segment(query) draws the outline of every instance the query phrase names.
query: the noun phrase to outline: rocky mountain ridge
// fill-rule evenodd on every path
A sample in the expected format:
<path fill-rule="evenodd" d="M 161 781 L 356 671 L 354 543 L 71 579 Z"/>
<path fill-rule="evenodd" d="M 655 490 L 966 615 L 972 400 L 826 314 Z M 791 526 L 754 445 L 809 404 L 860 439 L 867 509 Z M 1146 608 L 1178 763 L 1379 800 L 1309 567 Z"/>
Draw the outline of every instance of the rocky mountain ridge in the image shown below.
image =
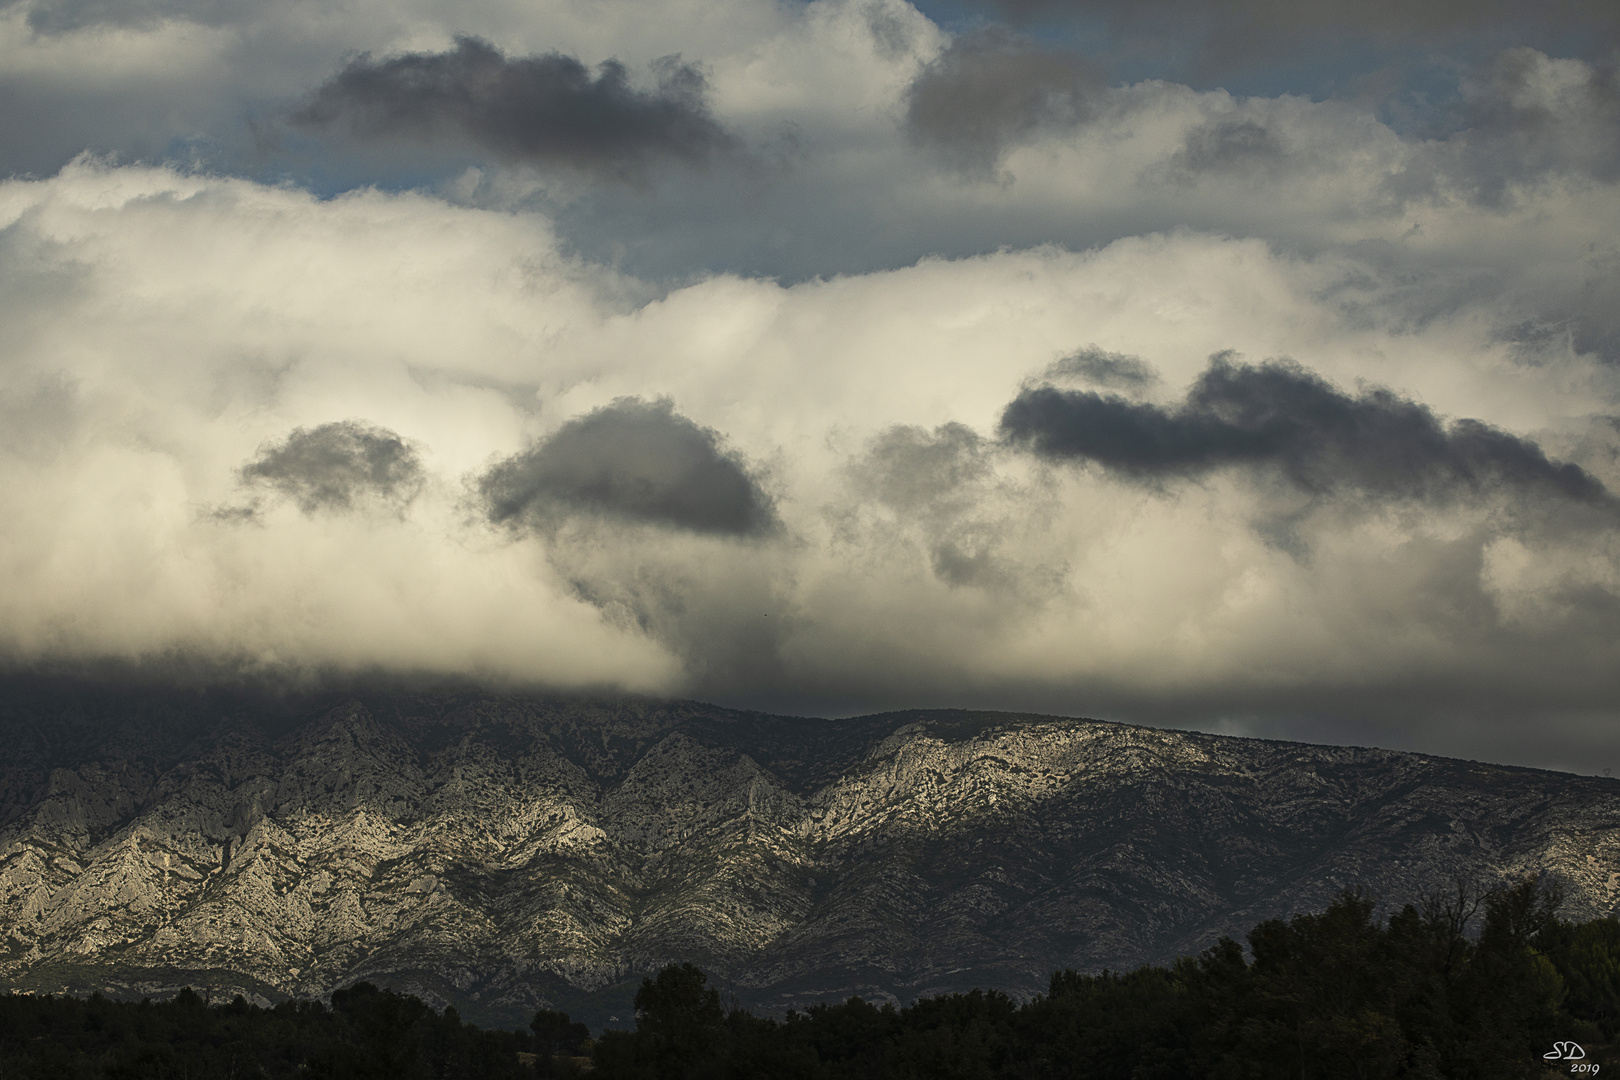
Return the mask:
<path fill-rule="evenodd" d="M 855 993 L 899 997 L 979 986 L 1037 993 L 1054 967 L 1121 968 L 1187 953 L 1263 919 L 1321 907 L 1340 887 L 1365 887 L 1395 905 L 1461 875 L 1481 881 L 1546 868 L 1564 883 L 1571 918 L 1610 914 L 1620 905 L 1620 782 L 1385 751 L 1279 743 L 1052 717 L 933 710 L 830 721 L 772 717 L 683 702 L 569 699 L 467 692 L 376 692 L 288 698 L 95 687 L 34 681 L 0 687 L 0 929 L 0 982 L 22 989 L 160 993 L 184 984 L 256 996 L 317 995 L 362 978 L 412 991 L 486 1022 L 517 1023 L 541 1003 L 569 1008 L 597 1024 L 624 1019 L 638 974 L 675 959 L 695 960 L 751 1005 L 772 1009 Z"/>

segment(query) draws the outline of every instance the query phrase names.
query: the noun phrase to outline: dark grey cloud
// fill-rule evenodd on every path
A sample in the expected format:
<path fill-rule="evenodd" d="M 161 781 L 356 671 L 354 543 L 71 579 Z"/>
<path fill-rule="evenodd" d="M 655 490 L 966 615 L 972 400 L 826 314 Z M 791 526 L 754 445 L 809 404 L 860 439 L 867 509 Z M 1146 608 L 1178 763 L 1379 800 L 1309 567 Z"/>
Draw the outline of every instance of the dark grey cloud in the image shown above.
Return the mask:
<path fill-rule="evenodd" d="M 345 420 L 308 429 L 296 428 L 283 442 L 263 446 L 255 459 L 240 469 L 240 478 L 246 484 L 267 486 L 294 500 L 305 513 L 348 510 L 368 498 L 403 506 L 418 493 L 424 481 L 424 471 L 418 453 L 398 435 L 386 429 L 355 420 Z"/>
<path fill-rule="evenodd" d="M 477 483 L 490 520 L 498 524 L 543 525 L 562 516 L 581 511 L 634 522 L 676 527 L 700 533 L 735 536 L 760 536 L 776 529 L 774 505 L 741 460 L 724 448 L 720 435 L 675 412 L 672 402 L 624 398 L 571 421 L 536 446 L 495 465 Z"/>
<path fill-rule="evenodd" d="M 937 150 L 958 165 L 973 170 L 992 170 L 1007 147 L 1043 129 L 1074 127 L 1092 116 L 1104 83 L 1093 67 L 1076 53 L 1048 47 L 993 27 L 958 36 L 938 58 L 924 68 L 906 91 L 906 129 L 913 141 Z"/>
<path fill-rule="evenodd" d="M 1575 465 L 1551 461 L 1536 444 L 1472 419 L 1445 423 L 1425 406 L 1376 387 L 1352 397 L 1292 362 L 1275 361 L 1256 366 L 1241 364 L 1221 353 L 1194 384 L 1181 407 L 1169 409 L 1087 391 L 1066 391 L 1048 385 L 1027 389 L 1008 405 L 1000 421 L 1004 438 L 1051 460 L 1092 461 L 1115 473 L 1142 480 L 1194 476 L 1230 466 L 1274 468 L 1301 490 L 1318 495 L 1346 489 L 1377 496 L 1423 499 L 1482 493 L 1505 488 L 1591 504 L 1613 504 L 1601 482 Z"/>
<path fill-rule="evenodd" d="M 510 59 L 485 40 L 459 36 L 454 49 L 443 53 L 414 53 L 380 61 L 365 53 L 353 59 L 290 118 L 293 125 L 311 129 L 342 129 L 361 139 L 434 141 L 447 139 L 468 143 L 500 159 L 562 168 L 640 185 L 658 165 L 669 163 L 700 167 L 737 143 L 715 120 L 705 103 L 705 79 L 699 70 L 672 57 L 656 63 L 657 90 L 641 91 L 631 85 L 625 65 L 608 59 L 593 72 L 575 58 L 556 53 Z"/>
<path fill-rule="evenodd" d="M 1132 390 L 1143 389 L 1157 382 L 1159 376 L 1151 366 L 1139 357 L 1105 351 L 1095 346 L 1088 346 L 1055 362 L 1044 373 L 1046 379 L 1074 379 L 1109 388 Z"/>

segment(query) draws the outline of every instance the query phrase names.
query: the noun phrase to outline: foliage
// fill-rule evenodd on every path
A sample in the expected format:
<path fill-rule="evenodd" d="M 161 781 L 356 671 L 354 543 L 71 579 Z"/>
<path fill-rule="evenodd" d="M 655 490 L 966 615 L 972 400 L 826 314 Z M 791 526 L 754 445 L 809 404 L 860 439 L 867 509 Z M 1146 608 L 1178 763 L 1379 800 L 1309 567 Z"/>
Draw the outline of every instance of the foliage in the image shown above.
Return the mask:
<path fill-rule="evenodd" d="M 241 999 L 214 1005 L 188 989 L 162 1003 L 13 995 L 0 997 L 0 1079 L 305 1078 L 312 1080 L 497 1080 L 589 1074 L 596 1080 L 1160 1080 L 1193 1076 L 1213 1080 L 1491 1080 L 1570 1075 L 1570 1065 L 1543 1060 L 1556 1043 L 1579 1043 L 1586 1051 L 1581 1066 L 1607 1068 L 1609 1044 L 1620 1032 L 1620 920 L 1565 923 L 1557 919 L 1558 890 L 1531 876 L 1490 893 L 1459 887 L 1381 918 L 1371 896 L 1346 891 L 1322 912 L 1263 922 L 1241 944 L 1225 938 L 1196 957 L 1124 973 L 1055 972 L 1046 994 L 1021 1004 L 994 990 L 935 996 L 901 1007 L 853 998 L 775 1019 L 721 1006 L 720 994 L 692 964 L 673 964 L 644 980 L 636 997 L 636 1030 L 603 1032 L 593 1044 L 585 1026 L 552 1009 L 537 1012 L 527 1032 L 482 1031 L 411 997 L 362 983 L 334 993 L 330 1005 L 298 1000 L 263 1009 Z"/>
<path fill-rule="evenodd" d="M 690 964 L 668 968 L 642 985 L 636 1032 L 605 1037 L 596 1054 L 596 1079 L 701 1077 L 807 1080 L 1153 1080 L 1199 1076 L 1216 1080 L 1379 1080 L 1383 1078 L 1498 1080 L 1570 1074 L 1543 1059 L 1556 1042 L 1578 1042 L 1587 1052 L 1582 1065 L 1602 1067 L 1620 1015 L 1620 923 L 1608 919 L 1574 926 L 1554 918 L 1560 894 L 1540 878 L 1529 877 L 1488 893 L 1461 887 L 1379 919 L 1373 897 L 1346 891 L 1323 912 L 1263 922 L 1248 934 L 1248 948 L 1225 938 L 1199 956 L 1127 973 L 1055 973 L 1047 993 L 1021 1005 L 998 993 L 977 991 L 922 999 L 904 1008 L 855 999 L 774 1020 L 735 1010 L 719 1024 L 717 998 Z"/>
<path fill-rule="evenodd" d="M 487 1031 L 462 1023 L 453 1007 L 439 1013 L 416 998 L 361 983 L 333 993 L 330 1007 L 320 1002 L 291 1001 L 263 1009 L 239 997 L 227 1003 L 209 1004 L 188 987 L 167 1002 L 117 1002 L 96 994 L 87 997 L 0 995 L 0 1080 L 233 1080 L 260 1077 L 323 1080 L 513 1080 L 572 1072 L 565 1063 L 556 1063 L 530 1033 Z M 537 1031 L 562 1029 L 564 1050 L 580 1051 L 582 1026 L 548 1010 L 536 1017 Z"/>

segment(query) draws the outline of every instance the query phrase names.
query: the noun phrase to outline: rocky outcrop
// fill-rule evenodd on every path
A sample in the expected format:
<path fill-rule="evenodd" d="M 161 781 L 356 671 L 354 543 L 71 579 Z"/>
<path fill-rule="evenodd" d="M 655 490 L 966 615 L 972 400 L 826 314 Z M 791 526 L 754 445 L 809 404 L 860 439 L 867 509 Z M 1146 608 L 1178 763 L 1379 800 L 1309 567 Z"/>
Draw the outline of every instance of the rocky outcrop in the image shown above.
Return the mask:
<path fill-rule="evenodd" d="M 828 721 L 761 716 L 693 704 L 464 694 L 370 693 L 314 700 L 105 689 L 34 682 L 5 686 L 0 721 L 9 757 L 0 767 L 0 979 L 14 987 L 157 994 L 184 984 L 263 998 L 320 994 L 362 978 L 410 990 L 489 1022 L 518 1022 L 540 1004 L 558 1004 L 599 1023 L 625 1018 L 637 975 L 674 959 L 696 960 L 751 1005 L 773 1009 L 852 993 L 898 997 L 978 986 L 1036 993 L 1054 967 L 1121 968 L 1193 951 L 1266 918 L 1321 907 L 1341 887 L 1364 887 L 1394 906 L 1451 881 L 1550 869 L 1564 883 L 1571 917 L 1606 915 L 1620 905 L 1620 782 L 1383 751 L 1268 742 L 1059 718 L 939 711 Z"/>

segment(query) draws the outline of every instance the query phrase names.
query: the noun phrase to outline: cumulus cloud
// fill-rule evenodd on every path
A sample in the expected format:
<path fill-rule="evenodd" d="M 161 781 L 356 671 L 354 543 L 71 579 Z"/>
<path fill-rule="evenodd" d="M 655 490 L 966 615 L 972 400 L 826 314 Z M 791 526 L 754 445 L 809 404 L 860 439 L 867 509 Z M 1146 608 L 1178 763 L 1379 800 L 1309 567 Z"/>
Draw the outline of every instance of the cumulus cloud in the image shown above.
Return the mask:
<path fill-rule="evenodd" d="M 524 419 L 500 387 L 515 380 L 515 359 L 532 347 L 519 325 L 541 337 L 613 296 L 612 280 L 575 268 L 551 252 L 549 230 L 415 196 L 362 195 L 326 203 L 298 190 L 175 173 L 84 164 L 49 181 L 0 184 L 7 243 L 0 245 L 0 281 L 56 283 L 51 289 L 0 288 L 5 327 L 0 552 L 0 654 L 7 665 L 192 660 L 222 670 L 300 675 L 385 670 L 571 685 L 668 689 L 680 679 L 680 659 L 642 632 L 610 622 L 522 548 L 467 528 L 454 478 L 521 442 Z M 240 499 L 243 482 L 271 493 L 245 529 L 210 511 Z M 548 301 L 539 321 L 521 282 L 500 278 L 524 264 L 548 275 Z M 343 503 L 394 510 L 414 492 L 409 513 L 341 513 Z M 374 424 L 329 421 L 359 414 Z"/>
<path fill-rule="evenodd" d="M 84 163 L 52 179 L 0 185 L 4 384 L 0 391 L 0 650 L 11 663 L 192 655 L 259 670 L 421 670 L 560 685 L 612 685 L 807 711 L 953 701 L 1167 720 L 1393 701 L 1420 711 L 1450 692 L 1593 709 L 1608 699 L 1620 566 L 1611 510 L 1591 485 L 1617 482 L 1614 387 L 1569 351 L 1526 363 L 1489 333 L 1498 312 L 1467 307 L 1413 324 L 1389 304 L 1401 292 L 1363 262 L 1286 256 L 1257 241 L 1193 233 L 1125 239 L 1088 252 L 1048 247 L 791 284 L 719 274 L 657 291 L 568 255 L 543 218 L 372 191 L 324 200 L 285 186 Z M 1131 436 L 1162 435 L 1174 452 L 1088 447 L 1124 464 L 1080 469 L 996 437 L 1004 411 L 1055 365 L 1053 393 L 1079 395 Z M 1312 371 L 1207 361 L 1225 343 L 1312 359 Z M 241 497 L 244 463 L 268 498 L 245 529 L 208 512 Z"/>
<path fill-rule="evenodd" d="M 8 665 L 185 656 L 258 671 L 406 671 L 704 696 L 798 712 L 939 704 L 1034 708 L 1299 735 L 1301 717 L 1410 718 L 1388 738 L 1555 764 L 1604 743 L 1620 702 L 1620 550 L 1609 495 L 1620 483 L 1616 349 L 1620 208 L 1606 70 L 1589 55 L 1516 52 L 1448 68 L 1457 107 L 1439 127 L 1400 126 L 1356 93 L 1225 93 L 1175 78 L 1101 82 L 1057 22 L 1036 43 L 994 30 L 953 36 L 901 0 L 712 0 L 701 5 L 329 4 L 267 0 L 236 16 L 230 4 L 106 5 L 63 3 L 48 33 L 29 29 L 37 1 L 0 11 L 0 160 L 46 178 L 0 184 L 0 650 Z M 246 120 L 317 108 L 324 120 L 236 157 Z M 1207 360 L 1224 348 L 1306 360 L 1309 369 Z M 1567 714 L 1556 752 L 1524 724 Z M 251 529 L 215 512 L 256 492 Z M 601 106 L 600 132 L 572 124 Z"/>
<path fill-rule="evenodd" d="M 293 499 L 306 514 L 322 510 L 345 511 L 370 498 L 397 505 L 406 504 L 419 493 L 424 477 L 419 454 L 394 432 L 360 421 L 348 420 L 319 425 L 313 429 L 295 428 L 283 441 L 262 446 L 255 458 L 241 468 L 240 475 L 245 484 L 266 486 Z"/>
<path fill-rule="evenodd" d="M 361 139 L 461 140 L 501 159 L 563 168 L 621 181 L 644 184 L 656 167 L 668 163 L 700 167 L 737 143 L 715 120 L 704 101 L 705 79 L 698 69 L 672 56 L 655 65 L 658 87 L 650 92 L 633 87 L 626 66 L 615 60 L 603 61 L 594 75 L 580 60 L 557 53 L 509 58 L 487 41 L 459 36 L 454 49 L 443 53 L 411 53 L 388 59 L 359 55 L 316 91 L 306 105 L 290 116 L 292 124 L 311 129 L 340 129 Z"/>
<path fill-rule="evenodd" d="M 594 513 L 631 521 L 667 525 L 707 534 L 739 536 L 763 535 L 776 527 L 772 503 L 738 457 L 723 448 L 721 436 L 677 413 L 668 399 L 651 402 L 626 397 L 569 422 L 535 447 L 493 466 L 477 483 L 492 523 L 536 523 L 567 513 Z"/>
<path fill-rule="evenodd" d="M 1469 418 L 1445 424 L 1429 408 L 1377 387 L 1352 397 L 1295 363 L 1278 360 L 1254 367 L 1217 354 L 1174 410 L 1097 393 L 1044 386 L 1025 389 L 1004 411 L 999 426 L 1005 438 L 1051 460 L 1091 461 L 1130 478 L 1194 477 L 1224 467 L 1273 468 L 1299 489 L 1317 495 L 1347 489 L 1382 496 L 1429 500 L 1479 495 L 1501 488 L 1612 507 L 1613 499 L 1598 480 L 1576 465 L 1551 461 L 1536 444 Z"/>

